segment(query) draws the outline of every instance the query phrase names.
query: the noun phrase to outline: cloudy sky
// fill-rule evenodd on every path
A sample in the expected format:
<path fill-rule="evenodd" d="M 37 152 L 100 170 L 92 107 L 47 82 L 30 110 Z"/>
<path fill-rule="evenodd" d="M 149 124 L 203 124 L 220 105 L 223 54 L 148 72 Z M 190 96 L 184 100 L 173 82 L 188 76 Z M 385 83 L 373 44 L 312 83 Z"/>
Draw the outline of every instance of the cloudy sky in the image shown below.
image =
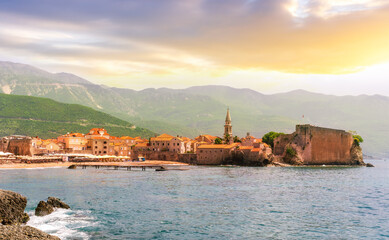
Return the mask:
<path fill-rule="evenodd" d="M 264 93 L 271 93 L 302 89 L 318 92 L 341 95 L 350 94 L 378 94 L 389 95 L 389 0 L 60 0 L 1 0 L 0 5 L 0 60 L 30 64 L 52 72 L 71 72 L 99 84 L 137 89 L 152 87 L 184 88 L 189 86 L 212 84 L 251 88 Z"/>

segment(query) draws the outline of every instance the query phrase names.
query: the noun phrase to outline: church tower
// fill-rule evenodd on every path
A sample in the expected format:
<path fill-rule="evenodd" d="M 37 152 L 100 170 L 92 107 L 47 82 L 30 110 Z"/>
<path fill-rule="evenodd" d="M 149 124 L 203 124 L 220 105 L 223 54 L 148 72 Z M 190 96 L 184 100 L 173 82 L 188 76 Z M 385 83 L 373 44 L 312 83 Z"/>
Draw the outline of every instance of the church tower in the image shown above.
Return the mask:
<path fill-rule="evenodd" d="M 228 107 L 224 128 L 224 140 L 226 143 L 227 144 L 231 144 L 233 140 L 232 131 L 231 119 L 230 114 L 229 108 Z"/>

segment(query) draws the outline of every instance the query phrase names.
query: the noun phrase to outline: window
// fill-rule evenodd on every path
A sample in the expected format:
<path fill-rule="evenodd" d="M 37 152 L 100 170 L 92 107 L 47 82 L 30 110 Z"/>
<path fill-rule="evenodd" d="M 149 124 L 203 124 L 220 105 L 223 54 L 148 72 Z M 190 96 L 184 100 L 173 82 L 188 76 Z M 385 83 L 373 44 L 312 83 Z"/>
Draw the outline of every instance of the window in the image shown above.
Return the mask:
<path fill-rule="evenodd" d="M 99 151 L 99 154 L 101 154 L 101 151 Z"/>
<path fill-rule="evenodd" d="M 95 144 L 97 144 L 97 141 L 95 141 Z"/>
<path fill-rule="evenodd" d="M 177 146 L 179 146 L 179 143 L 177 143 Z"/>
<path fill-rule="evenodd" d="M 108 152 L 105 151 L 102 153 L 106 154 Z"/>
<path fill-rule="evenodd" d="M 102 147 L 105 149 L 108 147 L 106 146 Z"/>
<path fill-rule="evenodd" d="M 95 146 L 95 150 L 96 149 L 99 147 Z"/>
<path fill-rule="evenodd" d="M 104 144 L 107 144 L 106 140 L 105 142 L 104 140 Z"/>

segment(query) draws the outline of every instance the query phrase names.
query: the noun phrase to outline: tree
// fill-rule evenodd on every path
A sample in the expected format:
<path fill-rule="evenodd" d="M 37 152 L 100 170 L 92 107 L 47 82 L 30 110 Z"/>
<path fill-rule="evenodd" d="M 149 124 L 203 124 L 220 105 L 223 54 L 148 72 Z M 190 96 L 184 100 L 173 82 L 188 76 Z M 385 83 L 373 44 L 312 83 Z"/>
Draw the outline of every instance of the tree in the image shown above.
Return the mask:
<path fill-rule="evenodd" d="M 222 144 L 222 139 L 218 137 L 217 137 L 214 142 L 216 144 Z"/>
<path fill-rule="evenodd" d="M 353 134 L 354 144 L 356 144 L 358 146 L 364 141 L 362 137 L 359 135 L 355 134 L 354 136 Z"/>
<path fill-rule="evenodd" d="M 231 137 L 229 134 L 226 134 L 224 138 L 225 143 L 228 144 L 229 144 Z"/>
<path fill-rule="evenodd" d="M 272 149 L 274 149 L 274 139 L 280 136 L 280 135 L 284 135 L 284 133 L 280 132 L 274 132 L 272 131 L 266 134 L 262 137 L 262 141 L 267 144 L 271 146 Z"/>
<path fill-rule="evenodd" d="M 239 138 L 238 136 L 235 136 L 233 140 L 235 144 L 236 143 L 238 142 L 241 143 L 242 142 Z"/>

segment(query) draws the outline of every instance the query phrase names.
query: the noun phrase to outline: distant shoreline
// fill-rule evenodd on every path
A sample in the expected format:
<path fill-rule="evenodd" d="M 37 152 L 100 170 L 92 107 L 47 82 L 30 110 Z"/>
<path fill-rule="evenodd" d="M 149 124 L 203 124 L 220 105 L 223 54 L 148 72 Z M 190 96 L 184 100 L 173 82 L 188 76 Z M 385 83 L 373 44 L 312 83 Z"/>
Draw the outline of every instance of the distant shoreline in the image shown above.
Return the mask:
<path fill-rule="evenodd" d="M 47 168 L 51 168 L 68 167 L 72 165 L 76 165 L 80 164 L 85 165 L 110 165 L 127 166 L 148 165 L 188 165 L 188 164 L 177 162 L 168 161 L 152 160 L 146 160 L 148 161 L 140 162 L 87 162 L 83 163 L 67 162 L 63 162 L 41 163 L 34 163 L 30 164 L 22 163 L 0 164 L 0 170 L 3 169 L 26 169 Z"/>

